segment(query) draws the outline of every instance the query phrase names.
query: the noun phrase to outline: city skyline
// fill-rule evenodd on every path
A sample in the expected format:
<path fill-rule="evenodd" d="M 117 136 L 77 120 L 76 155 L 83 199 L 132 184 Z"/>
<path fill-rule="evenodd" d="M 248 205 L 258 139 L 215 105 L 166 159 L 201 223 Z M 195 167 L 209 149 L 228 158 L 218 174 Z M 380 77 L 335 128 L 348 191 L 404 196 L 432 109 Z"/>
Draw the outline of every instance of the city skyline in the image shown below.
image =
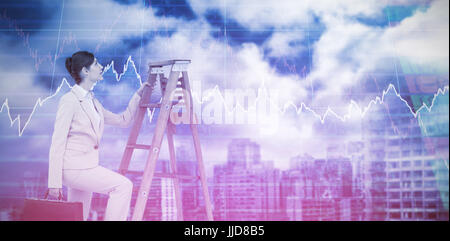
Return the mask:
<path fill-rule="evenodd" d="M 364 141 L 327 146 L 327 158 L 323 159 L 313 157 L 307 154 L 292 156 L 289 169 L 284 171 L 274 168 L 273 161 L 263 161 L 258 144 L 247 138 L 237 138 L 229 142 L 227 163 L 214 165 L 214 176 L 209 176 L 208 186 L 213 189 L 209 192 L 214 201 L 213 208 L 215 220 L 346 220 L 350 221 L 377 220 L 448 220 L 448 186 L 445 190 L 445 183 L 448 183 L 448 172 L 440 175 L 439 180 L 433 176 L 429 179 L 437 183 L 444 182 L 444 190 L 437 190 L 440 194 L 431 205 L 441 211 L 433 212 L 433 216 L 425 216 L 423 210 L 420 217 L 412 216 L 372 216 L 369 205 L 373 205 L 367 195 L 367 179 L 363 176 L 372 175 L 371 171 L 367 172 L 367 167 L 371 162 L 364 159 Z M 173 184 L 169 178 L 156 178 L 152 186 L 144 220 L 176 220 L 176 209 Z M 206 216 L 199 183 L 186 183 L 182 183 L 183 210 L 186 220 L 205 220 Z M 46 164 L 40 163 L 41 167 L 38 173 L 30 171 L 24 172 L 22 181 L 16 189 L 17 198 L 41 196 L 46 188 Z M 193 175 L 197 172 L 193 152 L 184 144 L 176 147 L 177 155 L 181 157 L 177 163 L 180 174 Z M 106 195 L 94 195 L 90 220 L 101 220 L 106 202 Z M 2 219 L 6 220 L 20 212 L 16 206 L 12 211 L 2 205 Z M 158 160 L 156 171 L 169 172 L 169 160 Z M 130 178 L 135 184 L 133 199 L 134 203 L 141 177 L 131 174 Z M 387 177 L 392 178 L 389 166 L 384 171 Z M 266 185 L 274 191 L 257 191 Z M 231 196 L 241 196 L 240 202 L 232 201 Z M 5 193 L 0 198 L 4 204 L 6 197 L 12 195 Z M 423 162 L 423 165 L 433 168 L 433 164 Z M 385 202 L 390 202 L 390 195 L 384 197 Z M 390 205 L 384 210 L 392 210 Z M 427 189 L 434 187 L 426 184 Z M 416 207 L 416 211 L 425 209 Z M 255 196 L 256 192 L 263 196 Z M 236 207 L 238 212 L 232 213 Z M 394 186 L 388 185 L 387 190 Z M 267 199 L 271 202 L 261 202 Z"/>

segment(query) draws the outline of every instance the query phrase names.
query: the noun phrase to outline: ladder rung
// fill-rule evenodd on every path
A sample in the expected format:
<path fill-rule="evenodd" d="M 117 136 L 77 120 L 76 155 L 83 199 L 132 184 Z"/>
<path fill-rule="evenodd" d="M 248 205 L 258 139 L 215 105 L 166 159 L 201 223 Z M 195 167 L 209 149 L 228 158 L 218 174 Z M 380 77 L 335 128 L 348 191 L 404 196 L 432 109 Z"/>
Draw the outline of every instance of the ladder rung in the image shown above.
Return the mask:
<path fill-rule="evenodd" d="M 187 63 L 187 64 L 191 62 L 190 60 L 186 60 L 176 59 L 177 60 L 172 60 L 156 62 L 153 62 L 148 65 L 151 67 L 160 67 L 168 65 L 171 65 L 177 63 Z"/>
<path fill-rule="evenodd" d="M 148 104 L 141 104 L 140 107 L 149 108 L 160 108 L 161 106 L 161 104 L 159 103 L 152 103 Z"/>
<path fill-rule="evenodd" d="M 154 175 L 155 177 L 166 178 L 172 178 L 187 179 L 196 180 L 200 178 L 199 176 L 193 176 L 187 175 L 175 174 L 167 173 L 155 172 Z M 126 173 L 141 175 L 145 174 L 143 173 L 145 172 L 141 171 L 128 170 Z"/>
<path fill-rule="evenodd" d="M 140 107 L 149 108 L 161 108 L 161 103 L 152 103 L 148 104 L 141 104 Z M 174 100 L 176 101 L 172 101 L 172 105 L 177 105 L 179 102 L 180 104 L 180 100 Z"/>
<path fill-rule="evenodd" d="M 133 145 L 127 145 L 127 148 L 142 149 L 146 150 L 150 150 L 151 149 L 151 145 L 135 144 Z"/>
<path fill-rule="evenodd" d="M 155 176 L 159 177 L 170 178 L 175 178 L 191 180 L 195 180 L 199 179 L 199 176 L 182 175 L 180 174 L 163 173 L 155 173 Z"/>

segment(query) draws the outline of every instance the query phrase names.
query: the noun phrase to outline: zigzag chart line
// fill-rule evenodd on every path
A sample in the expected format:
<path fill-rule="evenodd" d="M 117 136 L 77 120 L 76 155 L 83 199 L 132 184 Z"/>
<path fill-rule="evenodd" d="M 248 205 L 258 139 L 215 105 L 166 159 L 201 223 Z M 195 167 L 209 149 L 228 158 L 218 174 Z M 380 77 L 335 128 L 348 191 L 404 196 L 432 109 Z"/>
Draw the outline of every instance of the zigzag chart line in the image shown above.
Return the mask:
<path fill-rule="evenodd" d="M 354 110 L 363 118 L 369 109 L 374 105 L 383 103 L 385 95 L 390 91 L 393 90 L 395 94 L 409 109 L 414 118 L 418 118 L 421 111 L 425 109 L 429 112 L 431 111 L 438 95 L 444 95 L 449 89 L 448 85 L 442 88 L 439 88 L 435 94 L 429 107 L 424 103 L 422 105 L 415 113 L 404 98 L 402 98 L 395 88 L 394 84 L 389 84 L 388 88 L 383 91 L 381 97 L 379 96 L 369 102 L 369 104 L 363 109 L 353 100 L 350 101 L 347 114 L 341 116 L 334 111 L 329 106 L 326 111 L 322 116 L 318 114 L 304 103 L 302 102 L 299 107 L 291 101 L 286 102 L 281 109 L 277 107 L 279 113 L 284 114 L 288 108 L 293 107 L 298 115 L 304 109 L 312 113 L 323 124 L 328 116 L 332 115 L 344 122 L 351 117 Z M 43 99 L 38 98 L 29 117 L 22 130 L 20 129 L 21 119 L 20 113 L 16 118 L 12 119 L 10 112 L 10 108 L 7 97 L 0 108 L 0 114 L 5 109 L 7 110 L 10 121 L 10 126 L 13 126 L 16 121 L 18 125 L 18 135 L 21 136 L 30 122 L 35 111 L 38 106 L 42 106 L 46 101 L 56 96 L 64 85 L 71 87 L 66 78 L 63 78 L 55 93 Z M 108 71 L 111 67 L 115 76 L 117 83 L 128 70 L 130 63 L 141 85 L 142 84 L 142 80 L 130 55 L 124 66 L 122 73 L 119 74 L 114 68 L 114 60 L 106 66 L 104 72 Z M 227 111 L 230 112 L 236 111 L 237 108 L 245 109 L 238 104 L 232 108 L 227 108 L 222 95 L 217 84 L 209 94 L 202 97 L 201 100 L 193 93 L 193 99 L 197 100 L 198 103 L 202 104 L 215 93 L 221 98 Z M 267 95 L 267 89 L 262 83 L 262 87 L 258 89 L 264 91 Z M 254 102 L 254 107 L 258 103 L 259 96 L 257 96 Z M 154 112 L 149 111 L 150 121 Z"/>

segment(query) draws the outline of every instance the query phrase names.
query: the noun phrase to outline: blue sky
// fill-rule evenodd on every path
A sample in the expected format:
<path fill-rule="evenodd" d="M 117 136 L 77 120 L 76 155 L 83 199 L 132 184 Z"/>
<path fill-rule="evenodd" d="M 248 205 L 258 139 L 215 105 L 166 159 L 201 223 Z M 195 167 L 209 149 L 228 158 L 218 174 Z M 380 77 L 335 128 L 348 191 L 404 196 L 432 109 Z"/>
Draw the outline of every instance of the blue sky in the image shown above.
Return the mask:
<path fill-rule="evenodd" d="M 347 115 L 349 102 L 353 99 L 363 108 L 392 84 L 400 94 L 411 103 L 411 77 L 416 81 L 426 75 L 427 87 L 418 94 L 433 96 L 440 89 L 448 85 L 448 36 L 449 22 L 448 1 L 442 0 L 343 1 L 321 0 L 310 1 L 222 0 L 203 1 L 199 0 L 153 1 L 131 0 L 65 1 L 16 1 L 9 0 L 0 2 L 0 41 L 1 101 L 8 104 L 13 118 L 20 114 L 22 126 L 26 121 L 39 98 L 43 99 L 54 94 L 64 78 L 73 84 L 64 67 L 64 59 L 79 50 L 93 51 L 103 65 L 114 63 L 114 67 L 107 73 L 108 79 L 96 89 L 98 95 L 109 93 L 114 97 L 104 99 L 106 105 L 119 112 L 138 85 L 139 75 L 145 80 L 148 62 L 177 58 L 188 58 L 192 60 L 189 72 L 192 80 L 200 81 L 204 89 L 257 89 L 262 86 L 280 91 L 280 105 L 285 103 L 304 104 L 322 116 L 329 107 L 341 116 Z M 317 118 L 300 119 L 294 115 L 284 119 L 286 128 L 280 131 L 280 136 L 271 139 L 284 143 L 304 143 L 305 133 L 313 134 Z M 129 73 L 118 83 L 113 72 L 122 73 L 130 58 L 137 69 L 135 73 L 130 67 Z M 11 127 L 1 126 L 2 131 L 9 132 Z M 51 129 L 51 117 L 44 122 Z M 292 135 L 291 139 L 284 139 L 282 135 Z M 262 136 L 260 142 L 267 141 L 267 137 Z M 411 75 L 411 69 L 416 71 Z"/>

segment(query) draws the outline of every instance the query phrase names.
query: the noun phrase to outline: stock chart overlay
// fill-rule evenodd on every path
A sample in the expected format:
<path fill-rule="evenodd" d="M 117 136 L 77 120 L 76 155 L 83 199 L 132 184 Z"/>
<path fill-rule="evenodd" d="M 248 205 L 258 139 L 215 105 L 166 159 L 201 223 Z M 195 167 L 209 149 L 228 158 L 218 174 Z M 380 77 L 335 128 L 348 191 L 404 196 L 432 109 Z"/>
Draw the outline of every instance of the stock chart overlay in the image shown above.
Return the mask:
<path fill-rule="evenodd" d="M 190 59 L 188 70 L 206 177 L 214 221 L 380 221 L 409 220 L 448 221 L 449 207 L 449 2 L 445 0 L 414 0 L 350 1 L 310 0 L 305 1 L 235 0 L 64 0 L 52 1 L 3 0 L 0 6 L 0 221 L 19 220 L 25 198 L 42 198 L 48 187 L 49 153 L 60 99 L 77 84 L 65 68 L 65 60 L 77 51 L 90 51 L 103 67 L 103 78 L 92 89 L 96 99 L 107 109 L 116 114 L 125 111 L 131 98 L 149 76 L 149 63 L 175 59 Z M 143 220 L 177 220 L 177 214 L 182 213 L 185 220 L 207 220 L 201 183 L 195 180 L 181 180 L 182 209 L 176 206 L 174 182 L 171 178 L 155 177 L 151 185 Z M 99 165 L 114 171 L 118 170 L 131 129 L 106 125 L 99 146 Z M 179 124 L 174 137 L 178 173 L 198 176 L 199 170 L 189 125 Z M 159 109 L 148 110 L 138 139 L 138 143 L 151 144 Z M 104 220 L 109 195 L 93 193 L 88 220 Z M 164 138 L 156 166 L 158 172 L 171 172 L 169 149 Z M 136 149 L 132 156 L 130 169 L 142 171 L 146 164 L 148 152 Z M 132 213 L 142 179 L 141 175 L 126 173 L 133 186 L 129 218 Z M 158 82 L 150 98 L 156 104 L 164 95 Z M 162 74 L 168 78 L 168 69 Z"/>

